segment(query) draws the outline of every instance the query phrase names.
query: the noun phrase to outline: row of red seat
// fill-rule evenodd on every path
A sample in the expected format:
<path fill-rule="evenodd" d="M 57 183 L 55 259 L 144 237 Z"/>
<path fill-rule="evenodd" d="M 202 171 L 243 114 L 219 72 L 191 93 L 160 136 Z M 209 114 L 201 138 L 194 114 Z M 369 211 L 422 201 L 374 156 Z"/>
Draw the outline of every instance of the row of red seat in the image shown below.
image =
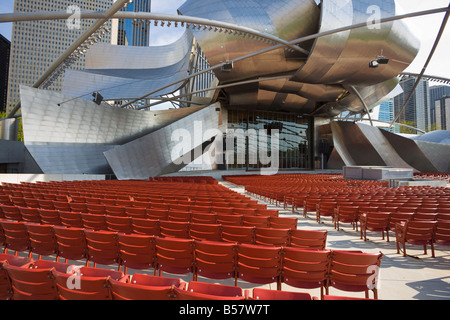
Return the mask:
<path fill-rule="evenodd" d="M 282 283 L 296 288 L 311 289 L 320 288 L 321 296 L 328 295 L 331 287 L 339 290 L 351 292 L 365 292 L 368 299 L 369 291 L 373 291 L 375 300 L 378 298 L 377 283 L 382 254 L 372 254 L 355 251 L 339 251 L 333 250 L 315 251 L 281 247 L 268 247 L 240 244 L 241 245 L 201 241 L 164 238 L 154 237 L 154 254 L 141 255 L 139 265 L 152 263 L 155 267 L 154 281 L 164 282 L 161 271 L 173 274 L 194 274 L 193 281 L 199 282 L 199 277 L 221 280 L 235 278 L 235 287 L 239 287 L 239 281 L 255 284 L 277 284 L 277 290 L 282 291 Z M 26 267 L 14 266 L 19 258 L 12 256 L 8 259 L 4 259 L 5 255 L 1 255 L 2 267 L 0 271 L 6 270 L 11 281 L 15 299 L 25 298 L 40 299 L 48 298 L 55 299 L 55 286 L 47 285 L 56 278 L 57 289 L 80 297 L 76 287 L 70 289 L 69 284 L 77 285 L 77 280 L 82 282 L 82 277 L 77 279 L 68 267 L 68 263 L 52 262 L 44 260 Z M 103 272 L 107 269 L 85 267 L 80 273 L 86 277 Z M 118 281 L 124 277 L 126 273 L 108 270 L 108 275 Z M 90 298 L 98 297 L 99 290 L 91 290 Z M 85 283 L 78 283 L 84 290 L 89 291 L 90 286 Z M 0 282 L 0 292 L 4 294 L 5 285 Z M 125 258 L 133 255 L 124 250 Z M 58 275 L 63 279 L 58 282 Z"/>
<path fill-rule="evenodd" d="M 146 236 L 171 237 L 175 238 L 250 244 L 270 246 L 286 246 L 314 250 L 322 250 L 326 248 L 327 231 L 303 230 L 233 226 L 213 224 L 181 223 L 167 221 L 132 219 L 130 232 L 113 231 L 115 226 L 105 229 L 94 229 L 83 226 L 78 227 L 56 226 L 5 220 L 0 220 L 0 243 L 6 249 L 17 251 L 27 251 L 41 255 L 55 255 L 70 259 L 74 256 L 82 256 L 88 249 L 82 245 L 86 243 L 86 236 L 94 232 L 100 232 L 112 241 L 117 238 L 119 234 L 134 236 Z M 73 248 L 65 249 L 72 241 L 81 244 Z M 67 250 L 74 251 L 68 255 Z"/>

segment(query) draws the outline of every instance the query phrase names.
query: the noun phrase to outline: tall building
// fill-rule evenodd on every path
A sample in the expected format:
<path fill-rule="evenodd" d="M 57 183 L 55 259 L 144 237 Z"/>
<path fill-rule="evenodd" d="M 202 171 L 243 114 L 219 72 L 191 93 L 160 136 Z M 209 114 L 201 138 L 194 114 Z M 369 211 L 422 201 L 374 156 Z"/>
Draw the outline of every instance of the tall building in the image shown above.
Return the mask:
<path fill-rule="evenodd" d="M 437 86 L 430 87 L 430 129 L 431 131 L 443 129 L 444 127 L 442 121 L 446 117 L 442 118 L 440 117 L 446 114 L 446 110 L 444 109 L 450 107 L 449 102 L 445 103 L 450 96 L 450 86 L 441 85 Z M 450 120 L 445 127 L 450 129 Z M 448 115 L 450 118 L 450 111 L 448 111 Z"/>
<path fill-rule="evenodd" d="M 401 114 L 397 122 L 409 125 L 424 131 L 429 130 L 431 117 L 430 110 L 429 81 L 422 79 L 416 89 L 412 96 L 401 113 L 400 111 L 405 101 L 410 94 L 415 84 L 416 80 L 415 78 L 408 78 L 401 81 L 400 84 L 404 92 L 394 98 L 394 110 L 395 114 Z"/>
<path fill-rule="evenodd" d="M 450 97 L 443 97 L 440 99 L 435 101 L 434 104 L 435 105 L 434 112 L 434 121 L 432 124 L 432 130 L 450 130 Z"/>
<path fill-rule="evenodd" d="M 117 44 L 120 45 L 143 46 L 149 46 L 149 39 L 150 23 L 147 19 L 147 21 L 132 19 L 119 19 L 118 24 L 118 31 Z M 151 0 L 135 0 L 131 3 L 128 3 L 126 7 L 122 8 L 121 11 L 134 12 L 151 12 Z"/>
<path fill-rule="evenodd" d="M 9 66 L 10 54 L 11 42 L 2 35 L 0 35 L 0 113 L 6 110 L 8 82 Z"/>
<path fill-rule="evenodd" d="M 11 42 L 11 55 L 10 59 L 7 110 L 10 111 L 19 100 L 19 85 L 25 85 L 32 86 L 60 55 L 97 20 L 89 20 L 81 19 L 78 24 L 69 25 L 70 20 L 50 20 L 17 22 L 13 23 Z M 75 19 L 77 10 L 84 11 L 105 11 L 111 7 L 115 0 L 14 0 L 14 12 L 62 11 L 67 12 L 73 12 Z M 48 89 L 54 91 L 61 91 L 63 77 L 61 75 Z M 80 57 L 78 61 L 72 65 L 69 69 L 80 70 L 84 69 L 84 58 Z M 100 41 L 110 43 L 111 39 L 110 33 L 106 33 Z M 106 24 L 111 30 L 111 21 Z"/>

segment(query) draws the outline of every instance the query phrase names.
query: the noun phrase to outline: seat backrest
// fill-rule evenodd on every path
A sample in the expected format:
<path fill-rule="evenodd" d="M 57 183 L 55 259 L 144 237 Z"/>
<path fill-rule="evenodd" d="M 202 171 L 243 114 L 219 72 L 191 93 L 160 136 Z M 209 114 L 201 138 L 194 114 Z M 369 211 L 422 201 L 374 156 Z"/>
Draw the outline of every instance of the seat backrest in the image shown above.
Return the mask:
<path fill-rule="evenodd" d="M 146 285 L 130 283 L 116 280 L 109 278 L 108 281 L 112 295 L 112 300 L 171 300 L 175 299 L 174 286 L 156 285 Z M 159 278 L 164 278 L 162 277 L 156 277 Z"/>
<path fill-rule="evenodd" d="M 119 255 L 120 264 L 128 268 L 139 269 L 148 269 L 154 267 L 155 253 L 155 247 L 154 243 L 153 236 L 146 235 L 128 234 L 118 233 L 118 242 L 120 257 Z"/>
<path fill-rule="evenodd" d="M 254 227 L 244 226 L 243 226 L 222 225 L 222 241 L 230 242 L 235 243 L 239 243 L 254 244 L 254 237 L 255 229 Z"/>
<path fill-rule="evenodd" d="M 131 224 L 133 233 L 141 234 L 150 235 L 160 236 L 160 230 L 159 221 L 154 219 L 150 219 L 134 218 L 135 217 L 131 218 Z"/>
<path fill-rule="evenodd" d="M 326 246 L 327 237 L 328 233 L 326 230 L 303 230 L 297 229 L 299 230 L 291 230 L 289 246 L 307 249 L 324 250 Z"/>
<path fill-rule="evenodd" d="M 178 274 L 184 274 L 193 272 L 194 256 L 194 240 L 189 239 L 173 238 L 167 237 L 165 238 L 161 237 L 155 237 L 156 255 L 156 266 L 158 270 Z"/>
<path fill-rule="evenodd" d="M 226 279 L 235 277 L 235 273 L 237 258 L 237 246 L 233 243 L 210 241 L 201 240 L 203 241 L 194 240 L 195 254 L 195 276 L 199 275 L 211 279 Z"/>
<path fill-rule="evenodd" d="M 259 288 L 253 288 L 252 298 L 255 300 L 283 300 L 287 301 L 298 300 L 312 300 L 312 296 L 308 293 L 298 292 L 271 290 L 269 289 Z"/>
<path fill-rule="evenodd" d="M 194 223 L 190 223 L 189 226 L 189 236 L 191 239 L 200 240 L 221 241 L 222 237 L 221 232 L 221 225 L 219 224 L 208 224 Z"/>
<path fill-rule="evenodd" d="M 263 228 L 255 227 L 255 244 L 262 245 L 286 246 L 290 243 L 290 229 L 267 228 Z"/>
<path fill-rule="evenodd" d="M 117 233 L 115 232 L 99 230 L 93 230 L 85 229 L 84 232 L 86 240 L 87 250 L 87 256 L 88 260 L 97 263 L 106 265 L 110 265 L 118 263 L 119 253 L 118 240 Z"/>

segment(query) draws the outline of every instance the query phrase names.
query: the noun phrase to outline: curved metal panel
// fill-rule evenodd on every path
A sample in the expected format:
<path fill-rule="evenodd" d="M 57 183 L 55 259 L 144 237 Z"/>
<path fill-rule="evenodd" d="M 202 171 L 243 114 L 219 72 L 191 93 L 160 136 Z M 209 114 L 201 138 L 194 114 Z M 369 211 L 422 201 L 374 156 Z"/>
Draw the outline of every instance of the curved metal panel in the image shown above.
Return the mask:
<path fill-rule="evenodd" d="M 232 0 L 206 0 L 202 1 L 188 0 L 179 8 L 179 12 L 184 15 L 193 16 L 237 24 L 252 28 L 262 32 L 274 35 L 285 40 L 291 40 L 317 32 L 320 11 L 314 0 L 283 0 L 279 1 L 265 0 L 260 1 L 250 0 L 246 1 Z M 215 71 L 217 78 L 223 83 L 277 73 L 297 70 L 304 63 L 305 55 L 297 53 L 287 54 L 284 49 L 280 49 L 235 63 L 231 71 Z M 211 66 L 271 46 L 271 44 L 265 44 L 258 40 L 248 39 L 238 35 L 203 30 L 194 31 L 194 34 Z"/>
<path fill-rule="evenodd" d="M 395 15 L 395 0 L 351 0 L 347 1 L 333 0 L 324 0 L 322 4 L 322 11 L 320 32 L 328 31 L 347 25 L 368 22 L 368 27 L 326 36 L 316 39 L 313 49 L 305 65 L 299 71 L 293 79 L 300 82 L 334 84 L 332 83 L 341 83 L 347 85 L 371 85 L 382 82 L 399 74 L 413 61 L 419 50 L 419 42 L 402 21 L 379 24 L 372 24 L 378 19 Z M 378 69 L 369 68 L 369 61 L 376 59 L 381 54 L 391 59 L 387 65 L 380 65 Z"/>
<path fill-rule="evenodd" d="M 189 75 L 191 52 L 193 44 L 193 36 L 191 30 L 186 30 L 182 37 L 173 43 L 165 46 L 137 47 L 120 46 L 100 44 L 93 46 L 86 56 L 86 71 L 66 71 L 62 92 L 68 95 L 90 99 L 90 94 L 98 90 L 105 99 L 130 99 L 142 96 L 150 91 L 154 91 L 171 83 L 175 84 L 155 93 L 154 98 L 177 91 L 183 84 L 178 82 Z"/>

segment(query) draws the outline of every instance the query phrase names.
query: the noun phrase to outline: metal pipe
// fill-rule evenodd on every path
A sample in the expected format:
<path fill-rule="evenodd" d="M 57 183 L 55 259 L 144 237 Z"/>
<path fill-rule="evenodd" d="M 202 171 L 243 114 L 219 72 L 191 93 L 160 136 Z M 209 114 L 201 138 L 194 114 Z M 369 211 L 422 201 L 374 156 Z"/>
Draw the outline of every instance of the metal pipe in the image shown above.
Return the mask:
<path fill-rule="evenodd" d="M 447 24 L 450 17 L 450 4 L 449 4 L 438 34 L 435 40 L 434 44 L 430 53 L 423 67 L 421 72 L 416 80 L 414 85 L 410 93 L 404 103 L 402 107 L 394 118 L 394 119 L 391 124 L 390 123 L 389 129 L 391 129 L 393 125 L 399 118 L 402 112 L 403 112 L 407 105 L 409 101 L 412 97 L 421 80 L 424 75 L 427 68 L 435 52 L 444 32 Z"/>

